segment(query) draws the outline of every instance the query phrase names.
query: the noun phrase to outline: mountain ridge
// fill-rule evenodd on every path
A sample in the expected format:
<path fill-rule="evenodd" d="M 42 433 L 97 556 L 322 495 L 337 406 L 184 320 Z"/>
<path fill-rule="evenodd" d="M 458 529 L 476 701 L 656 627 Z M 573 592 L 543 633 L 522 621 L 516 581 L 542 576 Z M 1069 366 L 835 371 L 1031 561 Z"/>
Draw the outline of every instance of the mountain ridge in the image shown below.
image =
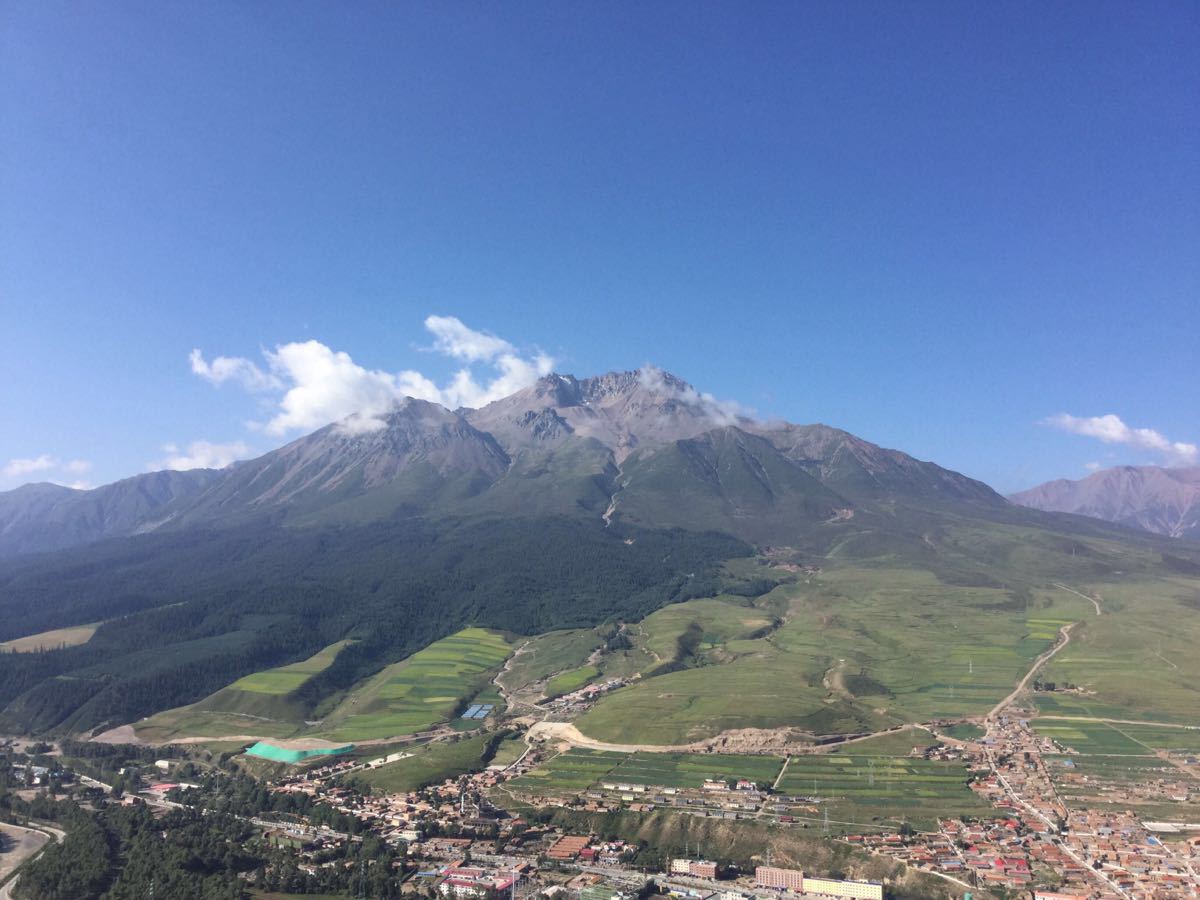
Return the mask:
<path fill-rule="evenodd" d="M 1200 467 L 1119 466 L 1101 470 L 1079 480 L 1057 479 L 1011 495 L 1009 499 L 1020 505 L 1049 512 L 1061 512 L 1087 516 L 1153 533 L 1175 538 L 1200 539 Z"/>

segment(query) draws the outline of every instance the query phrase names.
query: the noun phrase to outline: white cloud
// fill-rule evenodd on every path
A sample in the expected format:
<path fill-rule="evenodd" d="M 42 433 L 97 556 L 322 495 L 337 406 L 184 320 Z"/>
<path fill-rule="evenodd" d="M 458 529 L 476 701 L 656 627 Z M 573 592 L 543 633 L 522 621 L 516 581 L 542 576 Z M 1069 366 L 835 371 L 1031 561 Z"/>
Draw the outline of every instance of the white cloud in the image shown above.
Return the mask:
<path fill-rule="evenodd" d="M 263 371 L 251 361 L 237 357 L 216 357 L 210 362 L 206 361 L 200 349 L 193 349 L 188 356 L 193 373 L 217 385 L 230 381 L 235 381 L 250 391 L 267 391 L 279 389 L 283 386 L 274 375 Z"/>
<path fill-rule="evenodd" d="M 446 317 L 430 315 L 424 320 L 425 327 L 435 336 L 434 350 L 450 356 L 470 362 L 491 360 L 502 354 L 512 354 L 516 351 L 509 342 L 496 336 L 471 329 L 455 317 Z"/>
<path fill-rule="evenodd" d="M 657 393 L 672 395 L 681 402 L 696 407 L 718 426 L 733 425 L 744 419 L 753 417 L 753 411 L 734 401 L 720 401 L 710 393 L 697 391 L 694 387 L 669 375 L 653 365 L 644 365 L 638 372 L 639 380 L 644 387 Z"/>
<path fill-rule="evenodd" d="M 9 460 L 3 469 L 3 474 L 7 477 L 11 478 L 27 476 L 39 472 L 52 470 L 58 468 L 58 460 L 50 456 L 44 454 L 34 458 L 16 458 Z"/>
<path fill-rule="evenodd" d="M 1077 417 L 1064 412 L 1042 420 L 1039 424 L 1048 425 L 1072 433 L 1096 439 L 1108 444 L 1120 444 L 1161 453 L 1169 462 L 1184 464 L 1200 461 L 1200 448 L 1196 444 L 1172 441 L 1154 429 L 1130 427 L 1114 414 L 1090 417 Z"/>
<path fill-rule="evenodd" d="M 1093 461 L 1084 464 L 1085 469 L 1090 472 L 1096 472 L 1104 468 L 1103 464 L 1099 462 Z"/>
<path fill-rule="evenodd" d="M 407 396 L 438 403 L 448 408 L 479 407 L 529 385 L 552 370 L 555 361 L 543 352 L 524 357 L 506 340 L 471 329 L 454 317 L 429 316 L 424 324 L 434 337 L 433 351 L 490 369 L 489 377 L 481 378 L 469 365 L 456 372 L 443 387 L 417 370 L 404 370 L 396 373 L 360 366 L 345 351 L 337 351 L 317 341 L 291 342 L 263 352 L 267 370 L 242 357 L 218 357 L 208 363 L 199 349 L 190 354 L 191 371 L 217 385 L 233 380 L 249 390 L 280 394 L 276 414 L 258 426 L 273 435 L 312 430 L 338 420 L 351 432 L 369 431 L 383 426 L 383 417 L 395 402 Z"/>
<path fill-rule="evenodd" d="M 172 443 L 164 444 L 162 449 L 166 457 L 149 465 L 147 469 L 154 471 L 166 469 L 180 471 L 202 468 L 224 468 L 239 459 L 244 458 L 250 454 L 250 449 L 244 442 L 238 441 L 221 444 L 201 440 L 190 443 L 185 450 Z"/>
<path fill-rule="evenodd" d="M 61 476 L 79 476 L 91 470 L 92 462 L 80 458 L 64 462 L 48 454 L 43 454 L 36 457 L 11 459 L 0 470 L 0 475 L 6 480 L 29 480 L 29 477 L 41 473 L 48 473 L 42 478 L 51 483 L 83 490 L 90 489 L 93 485 L 77 477 L 67 478 Z M 54 473 L 60 477 L 50 477 L 49 473 Z"/>

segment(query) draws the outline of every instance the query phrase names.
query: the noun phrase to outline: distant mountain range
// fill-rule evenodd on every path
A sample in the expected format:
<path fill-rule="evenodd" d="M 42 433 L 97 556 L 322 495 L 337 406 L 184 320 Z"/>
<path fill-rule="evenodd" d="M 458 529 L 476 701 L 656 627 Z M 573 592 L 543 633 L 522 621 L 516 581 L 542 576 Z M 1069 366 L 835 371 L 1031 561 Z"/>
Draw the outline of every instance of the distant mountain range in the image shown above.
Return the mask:
<path fill-rule="evenodd" d="M 1184 468 L 1166 468 L 1154 466 L 1120 466 L 1099 471 L 1081 480 L 1057 480 L 1011 495 L 1009 499 L 1024 506 L 1045 511 L 1071 513 L 1095 518 L 1176 538 L 1200 539 L 1200 467 Z"/>
<path fill-rule="evenodd" d="M 0 494 L 0 556 L 61 549 L 107 538 L 267 519 L 294 525 L 365 522 L 401 516 L 487 517 L 562 514 L 653 526 L 722 531 L 755 542 L 793 543 L 826 521 L 892 511 L 893 506 L 958 503 L 1004 515 L 1009 503 L 983 483 L 827 426 L 760 422 L 726 409 L 672 375 L 648 369 L 581 379 L 557 374 L 480 409 L 452 411 L 425 401 L 405 398 L 380 421 L 349 417 L 258 458 L 218 471 L 154 472 L 86 491 L 38 483 Z"/>

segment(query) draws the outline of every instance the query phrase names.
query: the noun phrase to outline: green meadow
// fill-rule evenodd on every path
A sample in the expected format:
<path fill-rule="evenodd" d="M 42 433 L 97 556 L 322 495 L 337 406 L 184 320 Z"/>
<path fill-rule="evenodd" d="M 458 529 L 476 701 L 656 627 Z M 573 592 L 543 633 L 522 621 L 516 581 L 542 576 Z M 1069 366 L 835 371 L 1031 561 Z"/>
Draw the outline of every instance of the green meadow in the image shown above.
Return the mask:
<path fill-rule="evenodd" d="M 452 718 L 465 703 L 487 689 L 492 678 L 511 652 L 511 645 L 500 634 L 480 628 L 468 628 L 434 643 L 403 661 L 389 666 L 350 692 L 324 720 L 316 735 L 332 740 L 362 740 L 419 732 Z"/>

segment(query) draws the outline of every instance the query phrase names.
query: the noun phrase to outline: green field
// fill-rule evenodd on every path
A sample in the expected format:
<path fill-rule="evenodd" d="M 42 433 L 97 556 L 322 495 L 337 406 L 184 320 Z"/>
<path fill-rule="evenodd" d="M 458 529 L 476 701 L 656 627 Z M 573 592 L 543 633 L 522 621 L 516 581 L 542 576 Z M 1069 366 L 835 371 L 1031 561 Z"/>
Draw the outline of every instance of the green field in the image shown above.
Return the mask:
<path fill-rule="evenodd" d="M 350 641 L 341 641 L 323 649 L 318 653 L 304 661 L 290 665 L 248 675 L 231 684 L 229 690 L 279 695 L 289 693 L 299 688 L 311 677 L 327 668 L 339 653 Z"/>
<path fill-rule="evenodd" d="M 700 788 L 706 779 L 733 781 L 739 779 L 751 780 L 761 787 L 770 787 L 783 767 L 783 757 L 762 756 L 707 754 L 672 754 L 638 753 L 628 756 L 609 772 L 607 778 L 633 784 L 642 784 L 659 787 Z"/>
<path fill-rule="evenodd" d="M 1192 724 L 1200 722 L 1200 655 L 1194 652 L 1200 641 L 1200 586 L 1194 578 L 1144 578 L 1125 581 L 1080 585 L 1080 589 L 1100 597 L 1105 615 L 1084 617 L 1081 625 L 1073 629 L 1071 642 L 1045 667 L 1044 680 L 1077 684 L 1095 693 L 1083 696 L 1058 692 L 1038 696 L 1038 708 L 1044 713 L 1133 719 Z"/>
<path fill-rule="evenodd" d="M 248 735 L 279 738 L 295 736 L 304 728 L 305 709 L 288 698 L 288 694 L 300 687 L 311 677 L 327 668 L 348 642 L 340 640 L 301 662 L 248 675 L 197 703 L 162 712 L 138 724 L 135 729 L 140 738 L 153 741 L 164 741 L 182 737 L 221 737 L 235 735 Z"/>
<path fill-rule="evenodd" d="M 703 636 L 686 667 L 642 681 L 605 698 L 576 724 L 587 735 L 611 742 L 677 744 L 710 737 L 726 729 L 794 727 L 819 735 L 875 730 L 898 723 L 983 714 L 1016 684 L 1037 656 L 1053 642 L 1057 621 L 1072 621 L 1091 607 L 1084 599 L 1059 591 L 1016 600 L 1009 590 L 991 587 L 964 587 L 940 582 L 932 573 L 906 569 L 835 568 L 797 584 L 778 588 L 758 603 L 775 613 L 783 599 L 782 624 L 772 630 L 766 609 L 747 608 L 741 598 L 712 599 L 670 606 L 646 619 L 644 644 L 661 656 L 672 653 L 685 629 L 694 621 Z"/>
<path fill-rule="evenodd" d="M 549 697 L 554 697 L 575 691 L 596 679 L 600 674 L 600 669 L 592 665 L 586 665 L 563 673 L 551 679 L 547 684 L 545 694 Z"/>
<path fill-rule="evenodd" d="M 969 789 L 967 768 L 959 762 L 940 762 L 902 756 L 860 754 L 848 751 L 844 753 L 792 757 L 778 787 L 780 794 L 820 800 L 817 804 L 803 803 L 792 814 L 814 817 L 828 810 L 830 819 L 847 826 L 840 830 L 853 830 L 859 825 L 906 821 L 918 828 L 934 828 L 939 816 L 961 816 L 990 817 L 994 811 Z M 815 806 L 818 811 L 804 810 L 804 806 Z"/>
<path fill-rule="evenodd" d="M 450 719 L 463 704 L 489 688 L 490 680 L 511 652 L 511 645 L 499 634 L 479 628 L 468 628 L 434 643 L 403 661 L 389 666 L 351 692 L 327 717 L 316 734 L 331 740 L 362 740 L 418 732 Z M 489 703 L 497 696 L 489 694 Z"/>
<path fill-rule="evenodd" d="M 1051 738 L 1069 751 L 1071 755 L 1047 755 L 1045 759 L 1060 794 L 1069 805 L 1076 807 L 1104 807 L 1110 805 L 1134 810 L 1143 818 L 1194 821 L 1200 814 L 1200 803 L 1193 799 L 1184 801 L 1169 799 L 1180 794 L 1196 795 L 1200 790 L 1200 783 L 1188 771 L 1157 755 L 1157 751 L 1170 751 L 1178 755 L 1200 754 L 1200 730 L 1151 725 L 1073 721 L 1040 717 L 1032 723 L 1038 733 Z M 1159 798 L 1133 798 L 1123 793 L 1126 788 L 1147 786 L 1155 783 L 1179 786 L 1163 790 Z"/>
<path fill-rule="evenodd" d="M 602 646 L 604 641 L 597 629 L 579 629 L 552 632 L 532 638 L 521 646 L 509 663 L 507 669 L 499 678 L 507 691 L 517 691 L 562 672 L 578 668 L 584 664 L 593 651 Z"/>
<path fill-rule="evenodd" d="M 506 786 L 514 797 L 529 796 L 547 796 L 571 794 L 586 790 L 613 770 L 628 754 L 616 753 L 580 748 L 573 748 L 552 758 L 531 771 L 509 782 Z"/>
<path fill-rule="evenodd" d="M 309 736 L 348 742 L 398 736 L 420 731 L 450 719 L 465 730 L 478 728 L 483 722 L 452 719 L 461 705 L 477 695 L 482 702 L 499 704 L 501 699 L 489 682 L 510 651 L 510 644 L 497 633 L 471 627 L 433 644 L 401 662 L 389 666 L 351 691 L 318 726 L 306 725 L 309 713 L 291 694 L 309 678 L 328 667 L 346 642 L 331 645 L 303 662 L 249 675 L 195 704 L 160 713 L 137 725 L 137 734 L 145 740 L 162 741 L 185 737 L 220 737 L 234 735 L 274 738 Z"/>
<path fill-rule="evenodd" d="M 462 774 L 479 770 L 488 764 L 483 757 L 493 735 L 480 734 L 453 741 L 438 741 L 414 748 L 410 757 L 356 774 L 356 778 L 370 786 L 372 793 L 403 793 L 416 790 L 427 785 L 439 783 Z"/>

